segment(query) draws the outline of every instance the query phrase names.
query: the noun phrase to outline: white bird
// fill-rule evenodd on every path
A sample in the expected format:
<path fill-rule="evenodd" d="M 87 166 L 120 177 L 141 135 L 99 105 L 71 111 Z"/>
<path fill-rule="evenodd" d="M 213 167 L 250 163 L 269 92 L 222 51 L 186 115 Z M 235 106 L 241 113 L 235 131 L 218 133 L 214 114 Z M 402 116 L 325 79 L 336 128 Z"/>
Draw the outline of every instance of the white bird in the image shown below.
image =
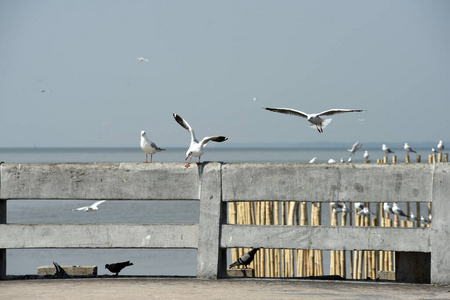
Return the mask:
<path fill-rule="evenodd" d="M 304 112 L 293 109 L 287 108 L 264 108 L 264 109 L 275 112 L 292 115 L 301 117 L 305 118 L 312 124 L 311 126 L 312 128 L 316 127 L 319 132 L 323 132 L 323 128 L 324 128 L 331 122 L 332 118 L 326 119 L 320 118 L 323 116 L 330 116 L 336 114 L 352 112 L 361 112 L 364 110 L 350 109 L 332 109 L 324 111 L 320 113 L 314 114 L 308 114 Z"/>
<path fill-rule="evenodd" d="M 369 161 L 369 155 L 368 151 L 365 151 L 363 157 L 364 157 L 364 161 L 367 162 Z"/>
<path fill-rule="evenodd" d="M 350 156 L 348 159 L 348 163 L 351 163 L 352 162 L 352 158 Z"/>
<path fill-rule="evenodd" d="M 371 212 L 370 212 L 368 207 L 364 207 L 364 208 L 356 213 L 359 215 L 366 216 L 375 215 L 375 213 Z"/>
<path fill-rule="evenodd" d="M 92 211 L 96 211 L 98 210 L 98 206 L 102 203 L 106 201 L 107 200 L 102 200 L 94 203 L 90 206 L 81 207 L 76 209 L 73 209 L 73 211 L 77 210 L 78 211 L 85 211 L 87 212 Z"/>
<path fill-rule="evenodd" d="M 366 207 L 365 206 L 364 204 L 360 202 L 356 202 L 354 205 L 357 210 L 357 211 L 361 211 L 362 210 Z"/>
<path fill-rule="evenodd" d="M 335 163 L 337 162 L 333 159 L 329 159 L 328 162 L 328 163 L 332 164 L 330 163 Z"/>
<path fill-rule="evenodd" d="M 413 150 L 408 144 L 409 143 L 404 143 L 404 148 L 406 151 L 408 155 L 410 152 L 416 153 L 417 152 Z"/>
<path fill-rule="evenodd" d="M 224 136 L 220 136 L 204 137 L 200 142 L 196 139 L 195 134 L 193 130 L 189 124 L 180 116 L 174 113 L 173 115 L 176 121 L 184 128 L 189 131 L 191 137 L 191 141 L 190 146 L 186 153 L 186 161 L 190 156 L 189 160 L 185 166 L 189 168 L 192 157 L 199 157 L 199 162 L 196 164 L 200 164 L 200 160 L 200 159 L 204 152 L 204 148 L 209 141 L 222 142 L 228 140 L 228 138 Z"/>
<path fill-rule="evenodd" d="M 316 161 L 317 157 L 313 157 L 309 162 L 310 163 L 314 163 Z"/>
<path fill-rule="evenodd" d="M 432 152 L 436 154 L 437 153 L 439 152 L 434 148 L 430 149 L 432 150 Z"/>
<path fill-rule="evenodd" d="M 351 149 L 349 149 L 347 150 L 351 153 L 349 154 L 352 155 L 358 150 L 362 147 L 362 145 L 359 140 L 357 141 L 353 144 L 353 145 Z"/>
<path fill-rule="evenodd" d="M 345 204 L 344 204 L 337 202 L 330 202 L 330 206 L 333 208 L 340 209 L 342 209 Z"/>
<path fill-rule="evenodd" d="M 443 151 L 445 148 L 442 140 L 440 140 L 437 146 L 437 148 L 439 151 Z"/>
<path fill-rule="evenodd" d="M 398 203 L 394 203 L 392 207 L 392 209 L 393 213 L 399 216 L 408 217 L 408 215 L 396 204 Z"/>
<path fill-rule="evenodd" d="M 386 155 L 390 155 L 388 154 L 393 153 L 395 152 L 393 151 L 388 147 L 384 144 L 382 146 L 382 150 L 384 151 Z"/>
<path fill-rule="evenodd" d="M 151 235 L 147 235 L 149 236 L 144 237 L 142 241 L 142 247 L 144 247 L 148 245 L 150 241 L 151 237 Z"/>
<path fill-rule="evenodd" d="M 413 212 L 411 212 L 409 218 L 411 221 L 420 221 L 420 219 L 419 218 L 415 216 Z"/>
<path fill-rule="evenodd" d="M 344 203 L 342 207 L 343 208 L 333 208 L 333 213 L 341 213 L 339 212 L 347 213 L 351 213 L 351 211 Z"/>
<path fill-rule="evenodd" d="M 165 151 L 166 149 L 159 148 L 156 144 L 148 139 L 145 131 L 141 131 L 141 139 L 140 144 L 141 148 L 146 154 L 146 161 L 144 162 L 148 163 L 148 154 L 152 155 L 151 156 L 151 160 L 150 163 L 152 163 L 152 157 L 156 152 Z"/>
<path fill-rule="evenodd" d="M 345 162 L 343 158 L 340 158 L 340 163 L 344 163 Z"/>
<path fill-rule="evenodd" d="M 421 215 L 420 220 L 424 223 L 431 223 L 431 215 L 429 215 L 429 218 L 422 216 Z"/>
<path fill-rule="evenodd" d="M 137 57 L 135 58 L 141 62 L 148 62 L 149 60 L 143 57 Z"/>
<path fill-rule="evenodd" d="M 392 209 L 392 206 L 389 205 L 389 203 L 385 202 L 383 206 L 384 211 L 387 213 L 395 214 L 394 213 Z"/>

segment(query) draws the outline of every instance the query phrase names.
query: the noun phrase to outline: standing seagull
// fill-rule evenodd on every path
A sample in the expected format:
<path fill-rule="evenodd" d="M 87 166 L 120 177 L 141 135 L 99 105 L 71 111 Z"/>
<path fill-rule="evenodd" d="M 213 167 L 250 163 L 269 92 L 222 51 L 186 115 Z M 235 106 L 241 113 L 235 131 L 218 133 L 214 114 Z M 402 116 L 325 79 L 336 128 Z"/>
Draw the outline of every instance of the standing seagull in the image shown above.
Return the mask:
<path fill-rule="evenodd" d="M 286 114 L 293 115 L 305 118 L 312 124 L 311 126 L 312 128 L 316 127 L 319 132 L 323 132 L 323 128 L 324 128 L 331 122 L 332 118 L 326 119 L 322 119 L 321 116 L 330 116 L 336 114 L 351 112 L 361 112 L 364 110 L 348 109 L 332 109 L 324 111 L 320 113 L 314 114 L 308 114 L 301 111 L 296 110 L 288 108 L 264 108 L 264 109 L 275 112 Z"/>
<path fill-rule="evenodd" d="M 81 211 L 87 211 L 85 212 L 93 211 L 97 211 L 98 209 L 98 205 L 99 205 L 107 200 L 100 200 L 102 201 L 98 201 L 94 203 L 90 206 L 81 207 L 76 209 L 73 209 L 74 212 L 74 210 Z"/>
<path fill-rule="evenodd" d="M 165 151 L 165 149 L 160 148 L 153 142 L 148 139 L 145 131 L 141 131 L 141 139 L 140 144 L 141 148 L 145 153 L 146 151 L 146 161 L 144 162 L 148 163 L 148 154 L 152 155 L 151 156 L 151 160 L 150 163 L 152 163 L 152 157 L 156 152 Z"/>
<path fill-rule="evenodd" d="M 244 265 L 245 268 L 252 262 L 256 253 L 260 248 L 255 248 L 250 251 L 242 256 L 236 261 L 229 266 L 229 268 L 234 268 L 232 267 L 236 266 Z"/>
<path fill-rule="evenodd" d="M 394 151 L 393 151 L 388 147 L 384 144 L 382 146 L 382 150 L 384 151 L 387 156 L 391 153 L 394 153 Z"/>
<path fill-rule="evenodd" d="M 437 148 L 439 151 L 443 151 L 445 148 L 442 140 L 440 140 L 437 146 Z"/>
<path fill-rule="evenodd" d="M 364 160 L 366 163 L 369 162 L 369 154 L 367 150 L 364 152 L 363 158 L 364 156 Z"/>
<path fill-rule="evenodd" d="M 395 202 L 392 207 L 392 210 L 394 214 L 405 217 L 408 217 L 408 215 L 401 209 L 400 208 Z"/>
<path fill-rule="evenodd" d="M 406 151 L 408 155 L 410 152 L 416 153 L 417 152 L 413 150 L 408 144 L 409 143 L 404 143 L 404 148 Z"/>
<path fill-rule="evenodd" d="M 228 138 L 224 136 L 220 136 L 204 137 L 200 142 L 196 139 L 195 134 L 193 130 L 189 124 L 180 116 L 174 113 L 173 115 L 176 121 L 184 128 L 189 131 L 191 137 L 191 141 L 190 146 L 186 153 L 186 161 L 190 156 L 190 158 L 185 167 L 189 167 L 192 157 L 199 157 L 199 162 L 196 164 L 200 164 L 200 158 L 204 152 L 204 146 L 210 141 L 218 142 L 222 142 L 228 140 Z"/>
<path fill-rule="evenodd" d="M 362 145 L 359 140 L 357 141 L 353 144 L 353 145 L 351 149 L 349 149 L 347 150 L 351 153 L 349 154 L 352 155 L 358 150 L 362 147 Z"/>
<path fill-rule="evenodd" d="M 393 207 L 388 204 L 390 203 L 385 202 L 383 206 L 384 211 L 387 213 L 389 213 L 394 214 L 394 212 L 392 208 Z"/>

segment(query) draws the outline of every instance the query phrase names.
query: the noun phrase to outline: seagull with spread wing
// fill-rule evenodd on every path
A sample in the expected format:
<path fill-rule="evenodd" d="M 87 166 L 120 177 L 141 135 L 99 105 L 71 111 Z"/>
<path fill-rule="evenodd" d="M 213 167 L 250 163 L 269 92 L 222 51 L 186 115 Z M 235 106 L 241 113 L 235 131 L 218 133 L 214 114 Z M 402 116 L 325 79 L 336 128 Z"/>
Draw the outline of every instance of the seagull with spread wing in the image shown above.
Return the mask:
<path fill-rule="evenodd" d="M 191 141 L 190 146 L 186 153 L 186 161 L 190 156 L 190 158 L 185 167 L 189 167 L 192 157 L 199 157 L 199 162 L 196 164 L 200 164 L 200 160 L 200 159 L 204 152 L 204 148 L 209 141 L 218 142 L 222 142 L 228 140 L 228 138 L 224 136 L 217 136 L 205 137 L 200 141 L 196 140 L 195 134 L 191 126 L 180 116 L 174 113 L 173 115 L 176 121 L 184 128 L 189 131 L 191 137 Z"/>
<path fill-rule="evenodd" d="M 355 109 L 332 109 L 324 111 L 320 113 L 310 114 L 297 110 L 289 108 L 264 108 L 264 109 L 275 112 L 292 115 L 301 117 L 305 118 L 312 124 L 311 126 L 312 128 L 316 127 L 319 132 L 323 132 L 323 128 L 324 128 L 331 122 L 332 118 L 326 119 L 321 118 L 325 116 L 330 116 L 336 114 L 352 112 L 363 112 L 363 110 Z"/>
<path fill-rule="evenodd" d="M 81 211 L 87 211 L 85 212 L 93 211 L 97 211 L 98 209 L 98 205 L 99 205 L 107 200 L 100 200 L 102 201 L 98 201 L 94 203 L 90 206 L 81 207 L 76 209 L 73 209 L 74 212 L 74 210 Z"/>

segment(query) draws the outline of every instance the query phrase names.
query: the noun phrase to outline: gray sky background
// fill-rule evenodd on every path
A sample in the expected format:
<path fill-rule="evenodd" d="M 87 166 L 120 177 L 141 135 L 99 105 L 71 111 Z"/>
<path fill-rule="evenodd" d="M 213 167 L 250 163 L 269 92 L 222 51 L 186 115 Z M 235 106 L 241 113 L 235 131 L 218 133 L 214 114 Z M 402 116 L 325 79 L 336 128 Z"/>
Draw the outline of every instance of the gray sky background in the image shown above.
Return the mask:
<path fill-rule="evenodd" d="M 392 148 L 405 142 L 449 141 L 450 67 L 450 1 L 156 1 L 112 1 L 58 0 L 48 1 L 0 0 L 0 94 L 1 100 L 0 147 L 133 147 L 139 144 L 141 130 L 146 130 L 150 138 L 161 147 L 188 146 L 189 134 L 173 120 L 172 113 L 178 113 L 190 123 L 199 138 L 214 135 L 228 135 L 227 146 L 281 143 L 337 142 L 351 144 L 356 140 L 389 143 Z M 291 107 L 311 113 L 333 108 L 364 108 L 368 112 L 337 115 L 322 134 L 311 128 L 305 119 L 266 111 L 260 107 Z M 137 61 L 138 56 L 149 58 L 149 63 Z"/>

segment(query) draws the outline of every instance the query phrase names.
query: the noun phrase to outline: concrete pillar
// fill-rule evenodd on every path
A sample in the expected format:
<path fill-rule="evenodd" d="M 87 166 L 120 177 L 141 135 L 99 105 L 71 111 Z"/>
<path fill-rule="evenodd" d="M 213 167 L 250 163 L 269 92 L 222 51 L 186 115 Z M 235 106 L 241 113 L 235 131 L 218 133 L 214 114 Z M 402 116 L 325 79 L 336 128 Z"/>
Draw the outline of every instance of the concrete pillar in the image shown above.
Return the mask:
<path fill-rule="evenodd" d="M 220 249 L 221 224 L 226 223 L 226 203 L 222 201 L 221 168 L 221 164 L 217 163 L 204 163 L 198 167 L 200 179 L 200 211 L 198 233 L 197 271 L 197 278 L 207 279 L 226 278 L 226 249 Z"/>

